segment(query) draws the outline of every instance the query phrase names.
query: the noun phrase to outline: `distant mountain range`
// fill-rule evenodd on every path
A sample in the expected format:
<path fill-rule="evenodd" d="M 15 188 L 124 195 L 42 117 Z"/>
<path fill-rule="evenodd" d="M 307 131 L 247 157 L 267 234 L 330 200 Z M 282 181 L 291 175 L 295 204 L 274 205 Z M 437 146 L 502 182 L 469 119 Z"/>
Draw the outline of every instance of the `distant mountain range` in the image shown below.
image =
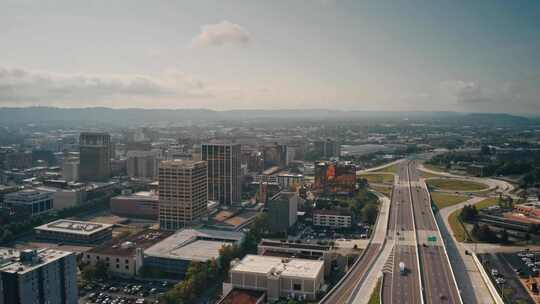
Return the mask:
<path fill-rule="evenodd" d="M 135 108 L 117 109 L 99 107 L 89 108 L 64 108 L 42 107 L 29 107 L 25 108 L 0 108 L 0 124 L 56 123 L 101 123 L 112 125 L 124 126 L 163 122 L 202 121 L 249 121 L 282 119 L 289 120 L 293 119 L 302 120 L 353 120 L 357 119 L 418 120 L 445 120 L 449 119 L 466 123 L 500 124 L 504 125 L 509 124 L 536 124 L 540 123 L 539 119 L 506 114 L 464 113 L 452 112 L 400 112 L 368 111 L 347 111 L 316 109 L 310 110 L 240 110 L 218 111 L 203 109 L 139 109 Z"/>

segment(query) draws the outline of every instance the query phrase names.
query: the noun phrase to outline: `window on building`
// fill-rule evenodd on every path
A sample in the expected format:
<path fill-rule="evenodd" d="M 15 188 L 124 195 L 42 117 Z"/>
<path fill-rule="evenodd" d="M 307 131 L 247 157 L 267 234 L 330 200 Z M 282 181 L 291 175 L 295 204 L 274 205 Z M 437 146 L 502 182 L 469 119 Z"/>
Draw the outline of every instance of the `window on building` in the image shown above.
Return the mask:
<path fill-rule="evenodd" d="M 297 283 L 293 284 L 293 290 L 298 291 L 302 290 L 301 285 L 302 284 L 298 284 Z"/>

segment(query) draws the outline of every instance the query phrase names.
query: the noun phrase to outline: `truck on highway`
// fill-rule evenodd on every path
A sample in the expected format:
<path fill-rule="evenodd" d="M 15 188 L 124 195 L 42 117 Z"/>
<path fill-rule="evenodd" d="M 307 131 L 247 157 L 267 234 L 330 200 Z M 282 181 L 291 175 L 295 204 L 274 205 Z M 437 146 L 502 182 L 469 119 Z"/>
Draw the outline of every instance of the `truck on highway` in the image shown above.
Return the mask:
<path fill-rule="evenodd" d="M 402 275 L 406 275 L 407 271 L 407 270 L 406 266 L 404 262 L 400 262 L 399 265 L 400 274 Z"/>

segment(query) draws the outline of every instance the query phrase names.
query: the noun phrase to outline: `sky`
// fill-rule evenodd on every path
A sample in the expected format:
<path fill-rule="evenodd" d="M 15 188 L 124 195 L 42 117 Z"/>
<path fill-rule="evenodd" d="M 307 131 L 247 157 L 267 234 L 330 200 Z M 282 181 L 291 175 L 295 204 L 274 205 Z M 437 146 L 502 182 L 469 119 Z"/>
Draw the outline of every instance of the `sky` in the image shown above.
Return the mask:
<path fill-rule="evenodd" d="M 540 114 L 540 1 L 476 0 L 433 1 L 339 0 L 151 0 L 57 0 L 0 0 L 0 107 L 17 106 L 181 108 L 236 109 L 329 109 L 345 110 L 498 112 Z"/>

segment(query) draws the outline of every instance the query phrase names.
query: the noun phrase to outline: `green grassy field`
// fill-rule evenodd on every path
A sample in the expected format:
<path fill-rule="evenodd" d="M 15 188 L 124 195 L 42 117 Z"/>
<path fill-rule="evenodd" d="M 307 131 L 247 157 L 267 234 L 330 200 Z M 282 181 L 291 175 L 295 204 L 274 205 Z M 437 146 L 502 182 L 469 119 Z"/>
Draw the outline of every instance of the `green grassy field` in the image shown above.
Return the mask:
<path fill-rule="evenodd" d="M 383 184 L 381 183 L 388 184 L 392 184 L 394 180 L 394 176 L 391 174 L 362 174 L 358 176 L 365 179 L 370 183 L 376 183 Z"/>
<path fill-rule="evenodd" d="M 487 198 L 484 200 L 476 204 L 475 205 L 476 209 L 478 210 L 482 209 L 495 205 L 497 205 L 499 201 L 499 198 L 495 197 L 491 197 L 493 198 Z"/>
<path fill-rule="evenodd" d="M 453 191 L 478 191 L 485 190 L 489 187 L 487 185 L 475 182 L 462 180 L 452 179 L 439 178 L 427 180 L 427 184 L 431 187 L 437 188 L 442 190 Z"/>
<path fill-rule="evenodd" d="M 392 193 L 392 188 L 390 187 L 372 186 L 370 184 L 370 188 L 385 195 L 390 198 Z"/>
<path fill-rule="evenodd" d="M 380 304 L 381 302 L 380 295 L 380 291 L 382 287 L 382 279 L 379 279 L 376 286 L 371 295 L 369 300 L 368 304 Z"/>
<path fill-rule="evenodd" d="M 395 164 L 390 166 L 389 166 L 379 170 L 372 172 L 380 172 L 393 173 L 397 173 L 398 165 L 399 164 Z"/>
<path fill-rule="evenodd" d="M 438 192 L 432 192 L 431 194 L 433 201 L 438 208 L 439 209 L 440 209 L 457 204 L 461 203 L 469 199 L 469 197 L 465 196 L 452 195 L 450 194 Z"/>
<path fill-rule="evenodd" d="M 425 178 L 439 178 L 442 176 L 440 175 L 431 173 L 422 171 L 419 171 L 421 176 Z"/>
<path fill-rule="evenodd" d="M 439 167 L 434 165 L 428 164 L 424 164 L 424 167 L 427 169 L 438 172 L 444 173 L 446 171 L 441 167 Z"/>

